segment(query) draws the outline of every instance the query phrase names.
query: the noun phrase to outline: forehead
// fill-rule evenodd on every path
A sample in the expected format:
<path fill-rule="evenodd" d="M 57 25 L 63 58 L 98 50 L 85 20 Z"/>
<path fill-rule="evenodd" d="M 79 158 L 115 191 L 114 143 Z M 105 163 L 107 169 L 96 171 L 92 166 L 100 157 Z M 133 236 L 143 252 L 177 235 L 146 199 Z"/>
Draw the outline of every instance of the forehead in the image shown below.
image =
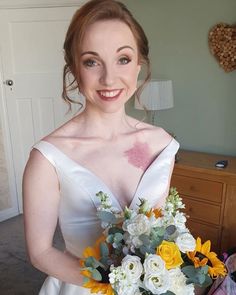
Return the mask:
<path fill-rule="evenodd" d="M 82 50 L 96 50 L 97 47 L 108 47 L 113 48 L 111 47 L 118 48 L 126 45 L 130 46 L 136 50 L 137 50 L 137 46 L 135 38 L 131 30 L 127 24 L 121 21 L 117 20 L 105 20 L 103 21 L 98 21 L 90 25 L 87 29 L 81 44 Z"/>

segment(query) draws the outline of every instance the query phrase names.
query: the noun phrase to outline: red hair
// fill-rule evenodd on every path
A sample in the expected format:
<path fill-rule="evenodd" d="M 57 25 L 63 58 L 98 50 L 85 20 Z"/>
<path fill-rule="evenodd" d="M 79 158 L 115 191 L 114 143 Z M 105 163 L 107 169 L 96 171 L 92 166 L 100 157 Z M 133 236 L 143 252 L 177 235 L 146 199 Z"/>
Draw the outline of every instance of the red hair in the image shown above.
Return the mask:
<path fill-rule="evenodd" d="M 149 80 L 150 76 L 150 63 L 148 55 L 149 51 L 148 40 L 142 28 L 124 4 L 118 1 L 112 0 L 93 0 L 89 1 L 76 11 L 69 26 L 64 43 L 64 54 L 65 64 L 63 72 L 63 91 L 62 96 L 65 101 L 69 103 L 75 102 L 69 96 L 69 91 L 77 89 L 79 90 L 80 78 L 79 73 L 80 57 L 81 45 L 87 29 L 91 25 L 98 21 L 109 20 L 118 20 L 128 25 L 128 26 L 132 32 L 137 44 L 139 63 L 142 65 L 146 65 L 147 71 L 145 82 Z M 71 75 L 72 75 L 72 81 L 68 82 Z M 143 84 L 142 86 L 138 88 L 143 88 Z"/>

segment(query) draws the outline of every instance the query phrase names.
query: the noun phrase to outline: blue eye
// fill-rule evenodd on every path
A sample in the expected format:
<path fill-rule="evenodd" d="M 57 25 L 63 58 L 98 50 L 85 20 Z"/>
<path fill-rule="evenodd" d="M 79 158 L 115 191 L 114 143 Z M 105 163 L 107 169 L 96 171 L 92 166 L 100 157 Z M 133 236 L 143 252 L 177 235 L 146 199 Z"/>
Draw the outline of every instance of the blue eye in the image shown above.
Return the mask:
<path fill-rule="evenodd" d="M 84 61 L 83 64 L 87 67 L 93 67 L 99 64 L 94 60 L 92 59 L 88 59 Z"/>
<path fill-rule="evenodd" d="M 126 57 L 121 57 L 119 60 L 119 64 L 125 65 L 129 63 L 131 60 L 130 58 Z"/>

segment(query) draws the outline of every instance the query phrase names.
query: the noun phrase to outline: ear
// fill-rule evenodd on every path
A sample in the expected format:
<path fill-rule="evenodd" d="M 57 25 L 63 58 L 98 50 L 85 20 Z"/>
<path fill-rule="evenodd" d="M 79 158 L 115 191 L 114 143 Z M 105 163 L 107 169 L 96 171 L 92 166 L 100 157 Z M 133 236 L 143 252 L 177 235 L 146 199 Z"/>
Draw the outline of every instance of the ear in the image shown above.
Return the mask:
<path fill-rule="evenodd" d="M 142 67 L 141 64 L 138 64 L 138 73 L 140 73 Z"/>
<path fill-rule="evenodd" d="M 137 78 L 139 75 L 142 67 L 141 64 L 138 64 L 137 69 Z"/>

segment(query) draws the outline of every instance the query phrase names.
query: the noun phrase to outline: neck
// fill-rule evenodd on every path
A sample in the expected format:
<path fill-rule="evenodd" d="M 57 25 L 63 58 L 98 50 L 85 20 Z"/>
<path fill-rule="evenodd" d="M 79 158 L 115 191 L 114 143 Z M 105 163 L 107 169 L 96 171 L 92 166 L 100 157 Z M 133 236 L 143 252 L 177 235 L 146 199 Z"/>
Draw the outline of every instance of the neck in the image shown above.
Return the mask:
<path fill-rule="evenodd" d="M 118 136 L 135 130 L 135 126 L 131 126 L 130 119 L 126 114 L 124 108 L 112 113 L 98 112 L 89 108 L 85 108 L 84 112 L 77 117 L 82 121 L 83 127 L 83 131 L 85 135 L 89 135 L 91 137 L 99 137 L 103 139 L 110 140 L 117 138 Z"/>

